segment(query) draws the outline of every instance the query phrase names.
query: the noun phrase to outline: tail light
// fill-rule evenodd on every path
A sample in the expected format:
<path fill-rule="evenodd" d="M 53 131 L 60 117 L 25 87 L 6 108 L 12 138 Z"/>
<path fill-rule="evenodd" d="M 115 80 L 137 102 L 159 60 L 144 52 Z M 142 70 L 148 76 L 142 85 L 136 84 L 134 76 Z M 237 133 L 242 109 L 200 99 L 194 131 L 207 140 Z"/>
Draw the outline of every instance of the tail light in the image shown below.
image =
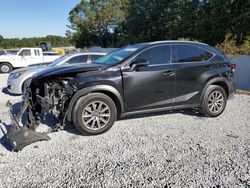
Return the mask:
<path fill-rule="evenodd" d="M 230 64 L 231 69 L 234 71 L 236 70 L 236 64 Z"/>

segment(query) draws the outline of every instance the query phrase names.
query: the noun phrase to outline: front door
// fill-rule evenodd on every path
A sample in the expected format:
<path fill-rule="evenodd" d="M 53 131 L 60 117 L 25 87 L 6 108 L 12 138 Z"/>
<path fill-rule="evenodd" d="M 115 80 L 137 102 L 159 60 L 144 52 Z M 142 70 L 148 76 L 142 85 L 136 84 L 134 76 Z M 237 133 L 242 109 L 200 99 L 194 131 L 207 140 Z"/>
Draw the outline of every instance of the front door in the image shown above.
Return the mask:
<path fill-rule="evenodd" d="M 19 54 L 20 57 L 21 55 L 21 62 L 22 66 L 25 66 L 23 67 L 30 65 L 30 64 L 34 64 L 36 62 L 34 62 L 32 57 L 31 50 L 29 49 L 23 49 Z"/>
<path fill-rule="evenodd" d="M 127 112 L 143 110 L 163 107 L 167 106 L 173 102 L 173 96 L 175 77 L 175 72 L 174 67 L 176 66 L 170 64 L 171 58 L 172 49 L 171 45 L 162 45 L 149 48 L 135 56 L 131 62 L 131 63 L 138 58 L 142 58 L 147 59 L 149 64 L 146 66 L 139 67 L 135 70 L 131 70 L 130 68 L 124 69 L 123 70 L 124 95 L 126 106 L 126 110 Z"/>

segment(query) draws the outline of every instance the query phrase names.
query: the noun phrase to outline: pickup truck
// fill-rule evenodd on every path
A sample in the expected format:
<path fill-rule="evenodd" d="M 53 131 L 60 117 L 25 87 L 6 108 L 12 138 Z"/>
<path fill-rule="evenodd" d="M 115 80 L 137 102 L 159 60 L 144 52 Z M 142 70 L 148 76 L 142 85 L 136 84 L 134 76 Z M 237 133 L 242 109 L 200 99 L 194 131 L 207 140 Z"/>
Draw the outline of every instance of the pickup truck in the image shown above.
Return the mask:
<path fill-rule="evenodd" d="M 32 64 L 47 62 L 50 62 L 60 57 L 59 55 L 54 53 L 50 54 L 44 54 L 44 53 L 41 48 L 22 48 L 14 55 L 1 55 L 0 58 L 0 73 L 8 73 L 17 68 L 26 67 Z"/>

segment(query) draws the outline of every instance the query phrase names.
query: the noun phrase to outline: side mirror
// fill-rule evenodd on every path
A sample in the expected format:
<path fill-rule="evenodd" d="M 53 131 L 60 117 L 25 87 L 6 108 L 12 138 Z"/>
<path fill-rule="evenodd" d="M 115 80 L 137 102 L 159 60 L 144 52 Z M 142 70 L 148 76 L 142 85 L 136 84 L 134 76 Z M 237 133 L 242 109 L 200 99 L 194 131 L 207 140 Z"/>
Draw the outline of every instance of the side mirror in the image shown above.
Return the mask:
<path fill-rule="evenodd" d="M 134 70 L 139 67 L 148 66 L 148 60 L 144 58 L 138 58 L 136 59 L 130 64 L 131 70 Z"/>

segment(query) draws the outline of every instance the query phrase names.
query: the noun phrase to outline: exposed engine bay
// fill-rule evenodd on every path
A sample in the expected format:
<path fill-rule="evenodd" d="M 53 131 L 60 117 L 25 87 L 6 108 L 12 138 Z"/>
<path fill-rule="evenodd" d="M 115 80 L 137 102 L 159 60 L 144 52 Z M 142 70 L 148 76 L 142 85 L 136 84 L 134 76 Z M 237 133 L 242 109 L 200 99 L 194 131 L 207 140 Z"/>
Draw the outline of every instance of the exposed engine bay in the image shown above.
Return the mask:
<path fill-rule="evenodd" d="M 58 124 L 51 130 L 54 131 L 59 129 L 63 129 L 66 123 L 67 109 L 69 102 L 70 97 L 74 94 L 75 90 L 74 86 L 69 83 L 74 78 L 61 78 L 41 80 L 34 80 L 27 86 L 23 95 L 23 100 L 21 108 L 17 116 L 13 116 L 12 104 L 8 102 L 7 104 L 10 108 L 10 116 L 13 124 L 8 132 L 8 136 L 11 143 L 14 149 L 19 150 L 23 149 L 26 146 L 37 141 L 46 140 L 50 140 L 49 136 L 45 133 L 39 133 L 35 132 L 36 129 L 40 122 L 42 117 L 47 113 L 51 113 L 54 117 L 58 119 Z M 21 120 L 24 115 L 28 117 L 24 126 L 20 125 Z"/>
<path fill-rule="evenodd" d="M 31 110 L 33 114 L 34 118 L 31 119 L 39 119 L 39 116 L 43 115 L 48 112 L 50 113 L 56 118 L 62 122 L 59 123 L 62 128 L 65 124 L 67 113 L 67 107 L 72 96 L 75 93 L 76 89 L 70 82 L 73 78 L 69 77 L 63 78 L 58 77 L 54 79 L 37 80 L 33 80 L 30 86 L 27 90 L 30 96 L 31 104 Z"/>

